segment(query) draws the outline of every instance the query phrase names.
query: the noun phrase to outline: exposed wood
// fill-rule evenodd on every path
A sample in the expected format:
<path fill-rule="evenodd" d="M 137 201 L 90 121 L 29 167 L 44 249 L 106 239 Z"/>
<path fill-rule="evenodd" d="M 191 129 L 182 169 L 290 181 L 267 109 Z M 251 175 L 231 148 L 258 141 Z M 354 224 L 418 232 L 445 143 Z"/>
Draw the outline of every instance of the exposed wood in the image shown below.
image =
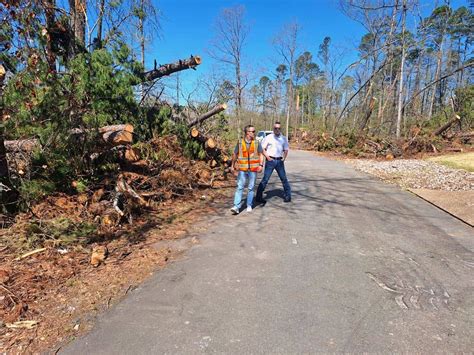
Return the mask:
<path fill-rule="evenodd" d="M 223 103 L 216 106 L 214 108 L 200 116 L 199 116 L 192 121 L 193 122 L 188 123 L 188 127 L 192 127 L 196 125 L 200 124 L 206 120 L 207 119 L 218 113 L 223 111 L 227 108 L 227 104 Z"/>
<path fill-rule="evenodd" d="M 138 150 L 130 147 L 127 147 L 127 149 L 125 151 L 124 157 L 126 161 L 131 162 L 135 162 L 140 160 L 141 159 Z"/>
<path fill-rule="evenodd" d="M 439 128 L 434 131 L 433 134 L 433 135 L 437 136 L 440 135 L 447 130 L 454 124 L 457 122 L 459 122 L 461 119 L 459 115 L 455 115 L 455 117 Z"/>
<path fill-rule="evenodd" d="M 100 128 L 99 131 L 101 133 L 104 140 L 106 142 L 113 145 L 122 145 L 131 144 L 133 141 L 133 135 L 134 129 L 132 125 L 128 124 L 117 125 L 107 126 Z"/>
<path fill-rule="evenodd" d="M 129 185 L 123 177 L 124 176 L 120 176 L 117 181 L 116 187 L 115 189 L 117 193 L 121 193 L 125 195 L 127 197 L 131 197 L 136 201 L 137 201 L 139 205 L 144 206 L 148 206 L 148 203 Z"/>
<path fill-rule="evenodd" d="M 197 128 L 193 127 L 190 131 L 190 136 L 194 139 L 204 144 L 207 140 L 208 138 L 203 135 Z"/>
<path fill-rule="evenodd" d="M 102 127 L 98 130 L 102 135 L 103 141 L 114 146 L 125 145 L 133 143 L 133 135 L 134 129 L 133 125 L 129 124 L 120 124 L 118 125 L 111 125 Z M 86 131 L 80 128 L 77 128 L 70 130 L 70 134 L 80 135 L 84 134 Z"/>
<path fill-rule="evenodd" d="M 201 63 L 201 58 L 198 56 L 193 56 L 191 55 L 189 59 L 179 60 L 174 63 L 162 65 L 147 72 L 143 73 L 142 78 L 143 81 L 151 81 L 171 74 L 180 71 L 191 68 L 193 69 Z"/>
<path fill-rule="evenodd" d="M 371 97 L 364 119 L 361 124 L 361 125 L 360 129 L 363 130 L 367 125 L 372 114 L 377 99 L 375 97 Z"/>
<path fill-rule="evenodd" d="M 208 138 L 205 143 L 205 148 L 208 149 L 214 149 L 218 146 L 217 145 L 216 141 L 212 138 Z"/>
<path fill-rule="evenodd" d="M 32 251 L 25 253 L 14 260 L 18 260 L 17 261 L 28 257 L 35 254 L 40 253 L 46 250 L 46 248 L 39 248 Z"/>

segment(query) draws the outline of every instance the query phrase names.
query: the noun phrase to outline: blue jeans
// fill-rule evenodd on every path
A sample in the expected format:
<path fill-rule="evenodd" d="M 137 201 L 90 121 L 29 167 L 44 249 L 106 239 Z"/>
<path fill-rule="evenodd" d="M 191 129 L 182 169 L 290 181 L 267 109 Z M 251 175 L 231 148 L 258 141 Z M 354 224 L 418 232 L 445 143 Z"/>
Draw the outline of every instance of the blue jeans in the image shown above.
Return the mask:
<path fill-rule="evenodd" d="M 275 160 L 269 161 L 267 160 L 265 164 L 264 175 L 258 187 L 257 192 L 257 201 L 263 199 L 263 193 L 270 178 L 274 170 L 276 170 L 279 177 L 283 185 L 284 191 L 284 197 L 291 200 L 291 188 L 286 175 L 284 164 L 283 160 Z"/>
<path fill-rule="evenodd" d="M 245 184 L 248 177 L 248 187 L 247 202 L 247 206 L 252 206 L 254 195 L 254 188 L 256 180 L 257 174 L 256 172 L 239 171 L 237 178 L 237 187 L 234 198 L 234 206 L 240 209 L 242 202 L 242 198 Z"/>

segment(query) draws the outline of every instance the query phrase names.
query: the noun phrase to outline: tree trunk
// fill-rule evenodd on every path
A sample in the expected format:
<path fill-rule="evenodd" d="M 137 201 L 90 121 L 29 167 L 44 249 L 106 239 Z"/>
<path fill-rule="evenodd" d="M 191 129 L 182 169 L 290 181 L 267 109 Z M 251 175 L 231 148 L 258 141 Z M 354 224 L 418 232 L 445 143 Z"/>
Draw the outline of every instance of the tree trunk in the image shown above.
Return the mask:
<path fill-rule="evenodd" d="M 101 49 L 102 47 L 102 39 L 103 23 L 103 19 L 105 8 L 105 0 L 100 0 L 99 7 L 99 14 L 97 28 L 97 45 L 96 49 Z"/>
<path fill-rule="evenodd" d="M 406 8 L 406 0 L 404 0 L 402 5 L 403 9 L 402 18 L 402 47 L 401 60 L 399 76 L 398 104 L 397 120 L 396 131 L 396 137 L 400 139 L 401 131 L 402 112 L 403 100 L 403 84 L 404 74 L 405 52 L 405 45 L 404 40 L 405 30 Z"/>
<path fill-rule="evenodd" d="M 441 127 L 437 129 L 433 132 L 433 135 L 437 136 L 440 135 L 448 129 L 454 124 L 460 121 L 461 120 L 460 116 L 456 115 L 455 116 L 452 120 L 451 120 Z"/>
<path fill-rule="evenodd" d="M 190 68 L 193 69 L 201 63 L 201 58 L 198 56 L 192 56 L 188 59 L 182 60 L 178 60 L 176 63 L 166 64 L 152 70 L 146 72 L 142 74 L 142 81 L 146 82 L 147 81 L 151 81 L 162 77 L 167 76 L 176 72 Z"/>
<path fill-rule="evenodd" d="M 437 54 L 437 62 L 434 80 L 435 82 L 432 93 L 428 113 L 428 120 L 430 120 L 432 116 L 435 99 L 436 98 L 437 84 L 438 78 L 440 77 L 442 62 L 443 51 L 444 37 L 444 33 L 441 41 L 439 50 Z"/>
<path fill-rule="evenodd" d="M 13 212 L 16 208 L 16 203 L 18 199 L 19 193 L 13 186 L 10 180 L 8 163 L 7 159 L 6 150 L 4 142 L 4 130 L 3 125 L 4 115 L 3 108 L 4 110 L 2 97 L 3 95 L 4 81 L 6 74 L 6 70 L 4 66 L 0 63 L 0 118 L 2 122 L 0 126 L 0 202 L 7 211 Z"/>
<path fill-rule="evenodd" d="M 75 0 L 75 11 L 74 32 L 76 41 L 76 45 L 80 51 L 85 49 L 85 41 L 86 19 L 86 11 L 87 7 L 86 0 Z"/>
<path fill-rule="evenodd" d="M 55 7 L 56 5 L 55 0 L 44 0 L 44 7 L 46 22 L 46 26 L 47 32 L 45 36 L 46 38 L 46 57 L 48 64 L 49 69 L 52 73 L 56 71 L 56 57 L 53 50 L 53 45 L 51 33 L 53 28 L 55 24 Z"/>
<path fill-rule="evenodd" d="M 189 128 L 198 124 L 200 124 L 206 120 L 207 119 L 222 111 L 223 111 L 227 108 L 227 104 L 223 103 L 225 104 L 219 104 L 209 111 L 199 116 L 189 123 L 188 124 Z"/>

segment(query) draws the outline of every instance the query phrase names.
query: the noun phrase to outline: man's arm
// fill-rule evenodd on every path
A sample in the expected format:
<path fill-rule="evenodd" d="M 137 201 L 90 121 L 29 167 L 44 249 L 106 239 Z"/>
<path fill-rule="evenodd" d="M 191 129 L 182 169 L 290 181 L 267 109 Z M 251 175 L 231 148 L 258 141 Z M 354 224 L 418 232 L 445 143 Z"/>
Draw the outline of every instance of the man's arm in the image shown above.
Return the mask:
<path fill-rule="evenodd" d="M 283 148 L 283 161 L 286 160 L 287 156 L 288 156 L 289 148 L 288 140 L 287 140 L 285 136 L 285 142 Z"/>
<path fill-rule="evenodd" d="M 238 144 L 234 149 L 232 156 L 232 160 L 230 169 L 233 173 L 235 169 L 235 165 L 238 157 Z M 237 149 L 237 154 L 236 152 Z"/>
<path fill-rule="evenodd" d="M 264 156 L 268 161 L 272 161 L 274 159 L 270 158 L 270 157 L 267 152 L 266 149 L 269 143 L 267 137 L 269 136 L 265 137 L 261 144 L 262 146 L 263 151 L 262 152 Z"/>
<path fill-rule="evenodd" d="M 259 173 L 263 168 L 264 164 L 264 159 L 263 148 L 261 144 L 259 142 L 257 150 L 258 148 L 259 162 L 260 166 L 258 170 Z"/>

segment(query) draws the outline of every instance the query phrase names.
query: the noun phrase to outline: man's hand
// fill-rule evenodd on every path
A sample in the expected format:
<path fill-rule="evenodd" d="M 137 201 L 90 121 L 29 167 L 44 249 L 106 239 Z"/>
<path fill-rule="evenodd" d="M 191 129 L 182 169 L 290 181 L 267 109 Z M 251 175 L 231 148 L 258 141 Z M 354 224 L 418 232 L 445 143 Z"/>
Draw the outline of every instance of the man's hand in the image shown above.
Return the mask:
<path fill-rule="evenodd" d="M 233 175 L 237 177 L 238 175 L 238 171 L 233 167 L 235 166 L 231 166 L 230 169 Z"/>
<path fill-rule="evenodd" d="M 260 173 L 263 169 L 262 165 L 261 167 L 260 165 L 257 170 L 258 173 Z"/>

